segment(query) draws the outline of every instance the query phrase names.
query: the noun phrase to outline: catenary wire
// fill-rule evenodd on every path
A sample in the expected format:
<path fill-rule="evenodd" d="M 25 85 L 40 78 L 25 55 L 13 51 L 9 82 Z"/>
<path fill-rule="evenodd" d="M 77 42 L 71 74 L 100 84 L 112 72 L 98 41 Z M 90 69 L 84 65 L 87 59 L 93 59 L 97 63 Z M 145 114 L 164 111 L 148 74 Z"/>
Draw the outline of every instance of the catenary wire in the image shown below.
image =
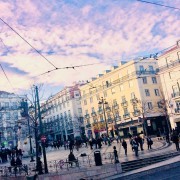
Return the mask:
<path fill-rule="evenodd" d="M 179 10 L 180 12 L 180 8 L 166 5 L 158 3 L 148 1 L 142 0 L 136 0 L 136 1 L 149 4 L 163 7 L 172 9 Z"/>

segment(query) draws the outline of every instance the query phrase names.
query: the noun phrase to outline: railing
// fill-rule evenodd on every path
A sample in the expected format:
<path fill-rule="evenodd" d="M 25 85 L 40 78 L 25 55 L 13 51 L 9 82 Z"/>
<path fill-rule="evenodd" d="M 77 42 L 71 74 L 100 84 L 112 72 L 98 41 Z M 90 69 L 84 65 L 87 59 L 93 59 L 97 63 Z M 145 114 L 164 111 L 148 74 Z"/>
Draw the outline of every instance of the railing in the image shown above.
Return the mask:
<path fill-rule="evenodd" d="M 93 117 L 97 115 L 96 112 L 92 112 L 91 115 L 92 117 L 93 115 Z"/>
<path fill-rule="evenodd" d="M 174 112 L 179 114 L 180 112 L 180 108 L 176 108 L 175 110 L 176 111 Z"/>
<path fill-rule="evenodd" d="M 102 114 L 103 112 L 103 110 L 98 110 L 98 114 Z"/>
<path fill-rule="evenodd" d="M 119 108 L 119 106 L 120 105 L 117 104 L 113 105 L 113 108 L 116 110 L 120 109 Z"/>
<path fill-rule="evenodd" d="M 137 110 L 133 112 L 133 116 L 136 117 L 140 115 L 140 111 L 138 110 Z"/>
<path fill-rule="evenodd" d="M 90 117 L 89 114 L 86 114 L 84 117 L 87 119 L 91 118 Z"/>
<path fill-rule="evenodd" d="M 125 114 L 124 113 L 123 118 L 126 119 L 130 118 L 130 114 L 128 113 L 129 114 Z"/>
<path fill-rule="evenodd" d="M 107 111 L 111 111 L 111 108 L 109 106 L 104 109 Z"/>
<path fill-rule="evenodd" d="M 121 104 L 121 106 L 126 107 L 124 106 L 128 106 L 128 102 L 127 101 L 123 101 Z"/>
<path fill-rule="evenodd" d="M 174 98 L 180 96 L 180 92 L 175 92 L 171 94 L 172 98 Z"/>
<path fill-rule="evenodd" d="M 174 67 L 179 64 L 180 64 L 180 60 L 178 59 L 174 61 L 171 61 L 173 62 L 166 65 L 159 67 L 159 72 L 161 72 L 168 69 L 172 67 Z"/>
<path fill-rule="evenodd" d="M 87 128 L 91 128 L 91 124 L 87 124 L 86 127 Z"/>
<path fill-rule="evenodd" d="M 133 104 L 137 104 L 138 102 L 139 101 L 135 98 L 133 99 L 132 99 L 129 101 Z"/>

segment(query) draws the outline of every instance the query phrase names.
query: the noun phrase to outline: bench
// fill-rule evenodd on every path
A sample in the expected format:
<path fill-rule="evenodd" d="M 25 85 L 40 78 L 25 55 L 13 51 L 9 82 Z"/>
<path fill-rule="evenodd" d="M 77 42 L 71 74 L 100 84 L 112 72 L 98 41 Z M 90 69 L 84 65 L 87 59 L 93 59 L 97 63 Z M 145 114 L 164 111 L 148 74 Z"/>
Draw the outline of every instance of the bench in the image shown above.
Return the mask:
<path fill-rule="evenodd" d="M 72 166 L 73 168 L 73 164 L 75 164 L 75 167 L 79 167 L 79 162 L 77 158 L 76 160 L 72 161 L 66 160 L 66 162 L 65 163 L 67 164 L 67 168 L 69 164 L 71 168 Z"/>

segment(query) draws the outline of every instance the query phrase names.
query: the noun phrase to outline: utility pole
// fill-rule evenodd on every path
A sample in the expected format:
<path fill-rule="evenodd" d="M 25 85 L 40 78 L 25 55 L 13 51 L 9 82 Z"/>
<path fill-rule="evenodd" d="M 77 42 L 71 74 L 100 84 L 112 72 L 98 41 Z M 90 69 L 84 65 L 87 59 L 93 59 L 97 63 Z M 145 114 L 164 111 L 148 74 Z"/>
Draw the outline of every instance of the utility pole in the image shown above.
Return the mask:
<path fill-rule="evenodd" d="M 40 128 L 40 137 L 41 137 L 44 135 L 43 132 L 44 134 L 43 129 L 42 120 L 40 107 L 39 98 L 38 92 L 38 88 L 39 87 L 35 86 L 35 90 L 36 94 L 35 92 L 37 99 L 38 113 L 39 122 Z M 48 168 L 47 164 L 46 151 L 44 142 L 41 142 L 43 151 L 44 165 L 45 173 L 48 173 Z"/>

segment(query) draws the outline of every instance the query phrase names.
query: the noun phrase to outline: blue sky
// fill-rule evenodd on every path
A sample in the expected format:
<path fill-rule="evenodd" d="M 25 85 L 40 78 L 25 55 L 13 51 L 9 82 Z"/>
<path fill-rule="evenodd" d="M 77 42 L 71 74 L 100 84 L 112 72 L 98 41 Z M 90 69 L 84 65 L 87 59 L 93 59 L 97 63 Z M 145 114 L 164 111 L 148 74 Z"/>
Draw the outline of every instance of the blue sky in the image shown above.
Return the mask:
<path fill-rule="evenodd" d="M 14 87 L 9 86 L 1 70 L 0 73 L 0 90 L 3 90 L 20 93 L 27 93 L 33 84 L 44 84 L 45 97 L 58 91 L 63 87 L 72 84 L 73 81 L 86 80 L 108 68 L 112 65 L 117 64 L 121 60 L 125 60 L 159 51 L 176 43 L 179 38 L 180 32 L 180 11 L 138 2 L 135 0 L 128 0 L 124 1 L 120 0 L 57 0 L 44 0 L 40 1 L 32 0 L 8 0 L 4 1 L 0 0 L 0 17 L 4 20 L 16 30 L 35 47 L 51 62 L 58 67 L 62 67 L 76 65 L 103 62 L 98 65 L 66 70 L 59 70 L 43 76 L 37 77 L 37 75 L 52 69 L 54 67 L 46 61 L 4 24 L 0 21 L 0 37 L 3 43 L 0 40 L 0 60 L 10 80 Z M 179 7 L 179 0 L 150 0 L 148 1 Z"/>

